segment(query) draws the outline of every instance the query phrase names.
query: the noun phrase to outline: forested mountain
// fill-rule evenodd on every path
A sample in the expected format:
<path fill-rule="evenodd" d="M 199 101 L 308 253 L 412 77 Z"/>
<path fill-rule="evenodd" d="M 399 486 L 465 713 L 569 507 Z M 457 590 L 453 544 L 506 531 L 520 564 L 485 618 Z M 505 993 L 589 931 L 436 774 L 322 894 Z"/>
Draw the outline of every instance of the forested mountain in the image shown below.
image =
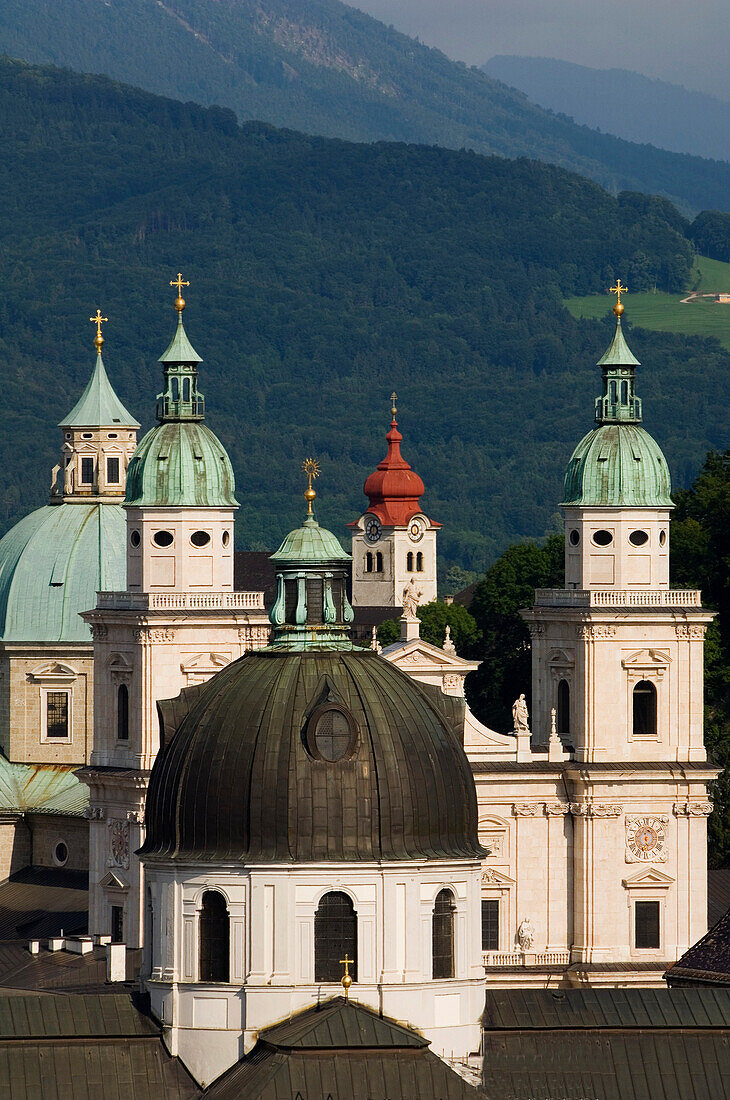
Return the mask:
<path fill-rule="evenodd" d="M 626 189 L 669 195 L 689 211 L 727 207 L 730 190 L 730 166 L 632 144 L 562 119 L 532 104 L 524 95 L 397 32 L 365 14 L 334 0 L 65 0 L 5 0 L 0 7 L 0 52 L 35 62 L 63 65 L 84 72 L 103 73 L 161 94 L 234 108 L 240 120 L 258 119 L 308 132 L 360 141 L 383 140 L 406 141 L 515 157 L 528 156 L 576 170 L 615 192 Z"/>
<path fill-rule="evenodd" d="M 301 459 L 313 453 L 322 464 L 318 503 L 321 519 L 339 532 L 363 510 L 362 481 L 384 454 L 390 392 L 397 390 L 405 454 L 427 483 L 426 510 L 445 525 L 440 541 L 442 562 L 481 570 L 505 544 L 528 535 L 542 536 L 555 514 L 568 455 L 590 423 L 600 372 L 593 366 L 610 339 L 610 325 L 576 321 L 560 306 L 563 295 L 602 290 L 619 274 L 638 290 L 646 270 L 657 271 L 676 289 L 687 279 L 691 257 L 684 221 L 667 201 L 627 192 L 615 198 L 582 177 L 540 163 L 398 144 L 365 145 L 305 136 L 253 122 L 240 127 L 231 111 L 172 102 L 107 80 L 5 61 L 0 64 L 0 232 L 3 278 L 0 318 L 4 419 L 0 445 L 0 522 L 3 528 L 45 499 L 60 440 L 55 425 L 77 400 L 94 364 L 90 316 L 100 305 L 108 318 L 104 360 L 123 401 L 149 427 L 161 378 L 157 361 L 176 323 L 169 281 L 180 269 L 191 282 L 185 325 L 204 361 L 200 376 L 210 423 L 232 454 L 241 506 L 236 537 L 241 548 L 271 549 L 302 514 Z M 725 446 L 727 357 L 716 342 L 631 332 L 648 426 L 665 449 L 678 483 L 689 484 L 709 446 Z"/>
<path fill-rule="evenodd" d="M 523 92 L 536 104 L 569 117 L 577 122 L 633 142 L 648 143 L 663 149 L 723 160 L 730 160 L 730 103 L 709 95 L 623 69 L 594 69 L 558 59 L 501 55 L 491 58 L 482 68 L 487 74 Z"/>

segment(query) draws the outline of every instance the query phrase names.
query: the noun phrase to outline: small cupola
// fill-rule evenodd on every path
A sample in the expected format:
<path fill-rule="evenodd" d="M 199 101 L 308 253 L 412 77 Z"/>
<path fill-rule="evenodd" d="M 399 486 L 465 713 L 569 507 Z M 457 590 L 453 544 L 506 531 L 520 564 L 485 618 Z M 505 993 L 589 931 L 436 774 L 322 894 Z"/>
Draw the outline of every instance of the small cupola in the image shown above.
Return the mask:
<path fill-rule="evenodd" d="M 188 339 L 183 322 L 183 313 L 186 303 L 182 295 L 182 288 L 189 286 L 189 281 L 182 280 L 182 274 L 178 273 L 177 279 L 169 282 L 171 286 L 177 287 L 178 294 L 174 304 L 178 317 L 177 329 L 171 343 L 158 361 L 163 364 L 165 388 L 157 397 L 156 417 L 160 423 L 175 421 L 203 421 L 205 413 L 204 397 L 198 390 L 197 366 L 202 361 Z"/>
<path fill-rule="evenodd" d="M 320 473 L 316 460 L 306 459 L 301 467 L 308 479 L 308 487 L 304 495 L 307 502 L 307 513 L 301 526 L 289 533 L 271 559 L 275 564 L 277 572 L 277 595 L 269 616 L 274 629 L 271 648 L 292 650 L 327 649 L 353 649 L 350 634 L 353 612 L 346 595 L 346 582 L 351 560 L 334 534 L 318 525 L 312 506 L 317 495 L 311 484 Z"/>
<path fill-rule="evenodd" d="M 602 368 L 603 382 L 603 394 L 595 401 L 595 419 L 598 424 L 623 423 L 640 424 L 642 417 L 641 401 L 635 394 L 635 368 L 640 364 L 629 348 L 622 332 L 621 319 L 625 309 L 620 296 L 627 291 L 619 279 L 610 292 L 617 294 L 617 301 L 613 308 L 616 319 L 616 328 L 611 344 L 597 364 Z"/>

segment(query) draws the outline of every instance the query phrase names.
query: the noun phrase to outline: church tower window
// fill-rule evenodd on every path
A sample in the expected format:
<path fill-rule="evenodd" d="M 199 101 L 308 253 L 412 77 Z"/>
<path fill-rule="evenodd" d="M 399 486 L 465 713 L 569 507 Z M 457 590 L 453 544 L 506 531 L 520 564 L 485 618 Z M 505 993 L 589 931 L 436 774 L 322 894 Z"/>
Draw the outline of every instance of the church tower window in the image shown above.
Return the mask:
<path fill-rule="evenodd" d="M 115 457 L 107 457 L 107 470 L 106 479 L 109 484 L 118 484 L 120 480 L 120 465 L 119 458 Z"/>
<path fill-rule="evenodd" d="M 558 684 L 557 695 L 557 733 L 570 734 L 570 687 L 567 680 L 561 679 Z"/>
<path fill-rule="evenodd" d="M 454 906 L 452 892 L 447 889 L 442 889 L 438 894 L 435 901 L 432 917 L 432 947 L 433 979 L 454 978 Z"/>
<path fill-rule="evenodd" d="M 373 556 L 371 552 L 367 552 L 365 558 L 365 570 L 368 574 L 373 571 Z"/>
<path fill-rule="evenodd" d="M 407 552 L 406 565 L 407 571 L 412 572 L 414 569 L 414 556 L 413 552 Z"/>
<path fill-rule="evenodd" d="M 657 737 L 657 693 L 655 685 L 649 681 L 643 680 L 637 683 L 633 690 L 633 736 Z"/>
<path fill-rule="evenodd" d="M 332 891 L 323 896 L 315 913 L 314 928 L 315 963 L 315 982 L 339 982 L 343 972 L 342 960 L 346 955 L 353 960 L 350 971 L 353 980 L 357 982 L 357 915 L 351 900 L 344 892 Z"/>
<path fill-rule="evenodd" d="M 203 895 L 199 923 L 199 971 L 200 981 L 213 982 L 229 982 L 229 917 L 225 898 L 218 891 L 206 891 Z"/>
<path fill-rule="evenodd" d="M 376 572 L 383 573 L 383 557 L 382 552 L 376 552 Z"/>
<path fill-rule="evenodd" d="M 481 906 L 482 951 L 499 951 L 499 899 L 482 899 Z"/>
<path fill-rule="evenodd" d="M 118 686 L 117 699 L 117 739 L 125 741 L 129 739 L 129 696 L 127 684 L 122 684 Z"/>
<path fill-rule="evenodd" d="M 416 556 L 416 570 L 419 572 L 423 572 L 424 567 L 423 558 L 423 552 L 418 552 Z"/>
<path fill-rule="evenodd" d="M 636 901 L 634 911 L 634 925 L 635 949 L 660 950 L 660 903 L 656 901 Z"/>
<path fill-rule="evenodd" d="M 94 459 L 90 457 L 82 457 L 81 462 L 81 483 L 89 485 L 93 484 L 94 468 Z"/>

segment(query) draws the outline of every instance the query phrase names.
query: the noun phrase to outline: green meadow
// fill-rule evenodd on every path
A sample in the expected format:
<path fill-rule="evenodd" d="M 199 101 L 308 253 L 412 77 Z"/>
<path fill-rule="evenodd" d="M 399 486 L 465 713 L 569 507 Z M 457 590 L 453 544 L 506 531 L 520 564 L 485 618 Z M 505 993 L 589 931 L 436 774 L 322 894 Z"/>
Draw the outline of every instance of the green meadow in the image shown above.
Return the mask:
<path fill-rule="evenodd" d="M 626 307 L 625 317 L 634 325 L 653 330 L 716 337 L 726 350 L 730 352 L 730 304 L 719 304 L 710 299 L 700 299 L 687 303 L 681 302 L 691 291 L 676 295 L 658 291 L 634 294 L 628 293 L 624 300 Z M 693 274 L 692 288 L 701 294 L 722 291 L 730 293 L 730 264 L 698 256 Z M 614 300 L 611 294 L 569 298 L 564 303 L 576 318 L 600 318 L 610 311 Z"/>

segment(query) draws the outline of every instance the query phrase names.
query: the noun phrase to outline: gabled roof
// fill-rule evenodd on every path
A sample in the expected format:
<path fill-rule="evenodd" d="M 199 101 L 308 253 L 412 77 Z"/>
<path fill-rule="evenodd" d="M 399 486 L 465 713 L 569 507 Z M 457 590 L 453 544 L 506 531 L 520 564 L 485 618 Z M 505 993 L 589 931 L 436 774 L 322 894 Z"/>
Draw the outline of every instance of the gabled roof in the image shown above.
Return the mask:
<path fill-rule="evenodd" d="M 730 986 L 730 910 L 666 972 L 665 977 L 671 986 L 677 981 L 725 986 Z"/>
<path fill-rule="evenodd" d="M 263 1031 L 260 1037 L 273 1046 L 287 1048 L 382 1048 L 427 1047 L 429 1042 L 416 1032 L 379 1015 L 368 1007 L 341 997 L 336 997 L 319 1006 L 307 1009 L 284 1022 Z"/>
<path fill-rule="evenodd" d="M 60 428 L 99 427 L 126 427 L 138 429 L 140 425 L 131 415 L 118 398 L 107 376 L 101 355 L 99 354 L 90 380 L 80 399 L 71 411 L 59 424 Z"/>

